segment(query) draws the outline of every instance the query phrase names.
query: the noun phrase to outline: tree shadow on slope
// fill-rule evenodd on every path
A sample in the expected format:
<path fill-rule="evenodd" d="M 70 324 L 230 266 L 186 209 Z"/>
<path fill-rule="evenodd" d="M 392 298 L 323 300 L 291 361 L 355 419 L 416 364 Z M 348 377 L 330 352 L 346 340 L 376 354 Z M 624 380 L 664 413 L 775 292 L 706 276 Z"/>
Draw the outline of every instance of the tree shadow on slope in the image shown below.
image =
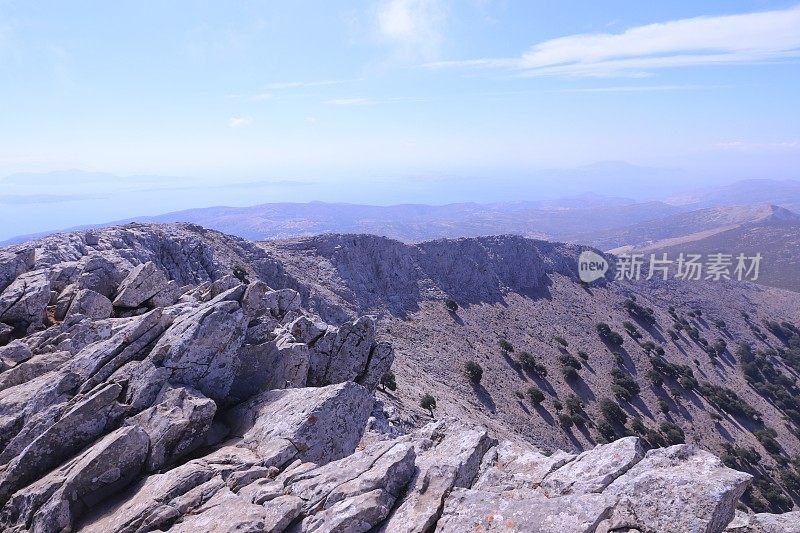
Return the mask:
<path fill-rule="evenodd" d="M 483 406 L 487 408 L 492 414 L 496 413 L 496 405 L 494 401 L 489 393 L 482 384 L 478 383 L 472 383 L 472 387 L 475 394 Z"/>

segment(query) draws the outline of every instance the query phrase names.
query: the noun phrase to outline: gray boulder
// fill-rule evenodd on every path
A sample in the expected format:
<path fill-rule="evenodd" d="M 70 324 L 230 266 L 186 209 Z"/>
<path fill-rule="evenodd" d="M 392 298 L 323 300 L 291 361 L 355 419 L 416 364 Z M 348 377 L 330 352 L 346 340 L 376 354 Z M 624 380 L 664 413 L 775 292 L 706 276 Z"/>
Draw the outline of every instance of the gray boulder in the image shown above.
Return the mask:
<path fill-rule="evenodd" d="M 6 251 L 0 250 L 0 293 L 6 289 L 18 276 L 34 268 L 35 260 L 35 249 L 31 247 L 16 251 Z"/>
<path fill-rule="evenodd" d="M 658 533 L 666 531 L 679 531 L 689 533 L 704 533 L 722 531 L 733 518 L 736 504 L 751 480 L 751 475 L 726 468 L 716 456 L 690 445 L 679 445 L 666 448 L 650 450 L 643 459 L 614 481 L 602 493 L 617 498 L 618 502 L 614 513 L 615 523 L 638 529 L 643 533 Z"/>
<path fill-rule="evenodd" d="M 0 348 L 0 358 L 7 363 L 10 363 L 15 365 L 24 362 L 32 357 L 32 351 L 28 344 L 20 340 L 16 340 Z"/>
<path fill-rule="evenodd" d="M 796 511 L 780 514 L 761 513 L 753 514 L 744 513 L 737 511 L 734 519 L 725 530 L 725 533 L 800 533 L 800 511 Z"/>
<path fill-rule="evenodd" d="M 545 477 L 541 484 L 541 489 L 546 496 L 550 497 L 571 494 L 584 494 L 601 492 L 613 481 L 641 460 L 644 456 L 644 452 L 637 437 L 627 437 L 604 445 L 599 445 L 592 449 L 582 453 L 578 457 L 562 466 Z"/>
<path fill-rule="evenodd" d="M 125 278 L 120 285 L 113 303 L 115 307 L 129 308 L 131 309 L 139 307 L 145 302 L 166 288 L 168 281 L 163 272 L 159 270 L 151 260 L 134 267 Z"/>
<path fill-rule="evenodd" d="M 94 320 L 98 320 L 110 318 L 113 313 L 113 309 L 112 302 L 105 296 L 90 289 L 80 289 L 72 299 L 65 316 L 80 314 Z"/>
<path fill-rule="evenodd" d="M 0 322 L 13 326 L 22 331 L 33 329 L 44 324 L 45 320 L 45 311 L 51 297 L 51 286 L 45 271 L 32 271 L 18 276 L 0 295 Z"/>
<path fill-rule="evenodd" d="M 264 458 L 270 458 L 276 466 L 297 459 L 322 464 L 345 457 L 355 450 L 370 414 L 373 401 L 371 392 L 352 381 L 326 387 L 278 390 L 268 391 L 260 394 L 233 409 L 224 416 L 225 421 L 231 429 L 231 435 L 241 438 L 240 446 L 245 446 Z"/>
<path fill-rule="evenodd" d="M 475 531 L 487 532 L 492 531 L 518 531 L 528 533 L 594 533 L 603 520 L 608 517 L 614 506 L 615 500 L 601 494 L 570 495 L 553 498 L 533 495 L 525 498 L 509 498 L 494 492 L 481 491 L 468 489 L 455 489 L 447 499 L 441 517 L 437 523 L 436 533 L 460 533 Z M 662 531 L 682 531 L 676 529 Z"/>
<path fill-rule="evenodd" d="M 237 301 L 222 300 L 217 302 L 213 301 L 192 312 L 178 317 L 173 324 L 161 337 L 150 355 L 150 360 L 157 366 L 170 370 L 169 383 L 184 385 L 198 390 L 213 400 L 224 402 L 228 395 L 236 373 L 238 362 L 235 355 L 243 342 L 247 321 Z"/>
<path fill-rule="evenodd" d="M 151 446 L 144 468 L 149 472 L 155 471 L 192 451 L 200 445 L 209 430 L 216 411 L 216 403 L 190 388 L 168 388 L 163 390 L 157 399 L 157 404 L 126 420 L 126 424 L 139 426 L 149 435 Z"/>
<path fill-rule="evenodd" d="M 454 487 L 470 487 L 478 472 L 484 455 L 495 442 L 484 429 L 463 427 L 452 423 L 439 422 L 428 426 L 415 435 L 417 443 L 416 471 L 409 490 L 383 526 L 385 532 L 405 532 L 426 531 L 434 525 L 441 511 L 445 498 Z"/>
<path fill-rule="evenodd" d="M 147 434 L 136 426 L 129 426 L 112 432 L 81 454 L 13 496 L 0 512 L 0 523 L 5 525 L 5 531 L 17 532 L 30 531 L 41 533 L 55 533 L 71 529 L 74 521 L 90 507 L 95 505 L 126 486 L 138 473 L 145 459 L 149 445 Z"/>

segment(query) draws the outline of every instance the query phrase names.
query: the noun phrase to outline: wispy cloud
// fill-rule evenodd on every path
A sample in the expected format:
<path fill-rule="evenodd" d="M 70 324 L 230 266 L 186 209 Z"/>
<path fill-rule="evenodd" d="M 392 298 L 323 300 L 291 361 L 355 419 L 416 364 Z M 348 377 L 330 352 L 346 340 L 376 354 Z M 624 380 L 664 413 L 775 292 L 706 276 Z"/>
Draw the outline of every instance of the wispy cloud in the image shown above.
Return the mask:
<path fill-rule="evenodd" d="M 416 59 L 431 60 L 438 56 L 443 38 L 444 27 L 447 15 L 447 10 L 442 0 L 385 0 L 379 5 L 376 15 L 377 28 L 382 40 L 396 47 L 397 53 L 408 59 Z"/>
<path fill-rule="evenodd" d="M 229 127 L 234 128 L 240 128 L 248 126 L 253 123 L 253 118 L 249 116 L 234 116 L 229 119 L 228 123 Z"/>
<path fill-rule="evenodd" d="M 730 88 L 733 86 L 727 85 L 695 85 L 687 84 L 685 85 L 640 85 L 618 86 L 579 88 L 568 88 L 556 89 L 551 92 L 568 93 L 606 93 L 629 92 L 650 92 L 675 91 L 712 90 Z"/>
<path fill-rule="evenodd" d="M 714 144 L 714 148 L 725 150 L 739 150 L 743 151 L 754 150 L 796 150 L 800 149 L 800 141 L 761 142 L 731 141 L 726 142 L 722 142 Z"/>
<path fill-rule="evenodd" d="M 367 98 L 339 98 L 337 99 L 332 99 L 323 101 L 322 103 L 327 105 L 344 106 L 356 106 L 373 105 L 376 103 L 374 100 Z"/>
<path fill-rule="evenodd" d="M 538 43 L 517 58 L 497 58 L 429 63 L 427 67 L 496 68 L 513 70 L 524 76 L 578 76 L 583 77 L 624 76 L 645 76 L 656 69 L 709 65 L 754 63 L 783 60 L 800 57 L 800 5 L 788 9 L 732 15 L 689 18 L 634 27 L 620 33 L 574 34 Z"/>
<path fill-rule="evenodd" d="M 314 87 L 336 85 L 346 83 L 353 80 L 318 80 L 314 81 L 296 81 L 272 83 L 266 85 L 266 89 L 271 90 Z"/>

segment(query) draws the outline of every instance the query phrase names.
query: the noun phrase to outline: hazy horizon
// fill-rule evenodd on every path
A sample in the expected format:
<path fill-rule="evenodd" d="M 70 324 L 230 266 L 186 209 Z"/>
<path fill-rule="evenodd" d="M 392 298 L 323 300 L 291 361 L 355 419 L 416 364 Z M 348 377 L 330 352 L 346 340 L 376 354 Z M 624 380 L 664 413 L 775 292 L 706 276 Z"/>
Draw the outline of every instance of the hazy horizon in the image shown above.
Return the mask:
<path fill-rule="evenodd" d="M 299 4 L 150 2 L 132 4 L 0 2 L 0 237 L 206 206 L 319 201 L 371 204 L 481 202 L 548 199 L 588 192 L 645 199 L 747 179 L 799 179 L 800 122 L 786 118 L 800 115 L 800 3 L 770 0 L 689 2 L 648 5 L 620 0 L 605 3 L 420 0 L 363 0 Z"/>

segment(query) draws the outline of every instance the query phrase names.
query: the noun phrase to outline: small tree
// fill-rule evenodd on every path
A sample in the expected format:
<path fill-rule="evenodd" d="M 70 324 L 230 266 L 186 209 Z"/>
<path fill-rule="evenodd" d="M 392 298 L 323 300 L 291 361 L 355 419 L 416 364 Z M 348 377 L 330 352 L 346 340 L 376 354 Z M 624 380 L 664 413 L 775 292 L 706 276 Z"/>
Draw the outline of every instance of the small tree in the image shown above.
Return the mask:
<path fill-rule="evenodd" d="M 450 299 L 445 300 L 445 305 L 449 312 L 454 313 L 458 311 L 459 307 L 458 303 L 454 300 Z"/>
<path fill-rule="evenodd" d="M 388 390 L 395 391 L 397 387 L 395 374 L 390 370 L 383 374 L 380 380 L 380 384 L 385 392 L 388 388 Z"/>
<path fill-rule="evenodd" d="M 527 394 L 533 404 L 538 405 L 545 399 L 545 395 L 541 390 L 536 387 L 531 386 L 527 390 Z"/>
<path fill-rule="evenodd" d="M 559 414 L 559 423 L 563 429 L 567 430 L 571 428 L 574 424 L 572 417 L 565 413 L 561 413 L 563 414 Z"/>
<path fill-rule="evenodd" d="M 429 393 L 425 393 L 420 400 L 420 407 L 429 411 L 431 417 L 433 417 L 433 411 L 437 406 L 435 398 Z"/>
<path fill-rule="evenodd" d="M 471 382 L 475 384 L 479 384 L 482 378 L 483 372 L 483 368 L 476 362 L 470 359 L 465 365 L 465 371 Z"/>
<path fill-rule="evenodd" d="M 507 340 L 502 338 L 499 342 L 500 349 L 506 352 L 514 352 L 514 348 L 512 344 Z"/>

